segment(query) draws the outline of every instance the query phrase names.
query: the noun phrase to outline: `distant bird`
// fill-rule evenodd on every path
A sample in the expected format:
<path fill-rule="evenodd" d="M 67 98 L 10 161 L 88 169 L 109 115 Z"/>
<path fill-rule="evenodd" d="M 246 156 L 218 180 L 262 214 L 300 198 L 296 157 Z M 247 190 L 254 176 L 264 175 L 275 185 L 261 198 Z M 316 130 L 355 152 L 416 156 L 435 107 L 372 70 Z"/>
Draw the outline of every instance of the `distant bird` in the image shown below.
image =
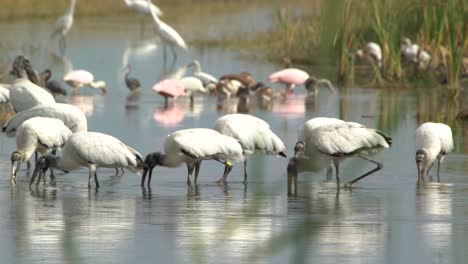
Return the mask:
<path fill-rule="evenodd" d="M 131 91 L 129 92 L 133 92 L 137 90 L 141 87 L 141 85 L 138 79 L 131 77 L 129 77 L 130 71 L 131 73 L 131 69 L 130 65 L 128 65 L 124 68 L 125 76 L 125 81 L 127 88 Z"/>
<path fill-rule="evenodd" d="M 345 186 L 349 187 L 356 182 L 369 175 L 381 169 L 383 165 L 364 156 L 380 148 L 387 148 L 391 145 L 392 139 L 379 130 L 367 128 L 360 124 L 352 122 L 346 122 L 342 123 L 339 121 L 326 119 L 323 121 L 332 123 L 328 125 L 321 125 L 314 129 L 309 130 L 306 123 L 303 133 L 304 141 L 300 140 L 294 145 L 295 159 L 304 158 L 307 151 L 311 148 L 317 152 L 329 157 L 334 163 L 336 172 L 337 188 L 340 188 L 339 163 L 343 160 L 349 157 L 356 156 L 377 165 L 377 167 L 347 183 Z M 325 163 L 327 166 L 329 163 Z"/>
<path fill-rule="evenodd" d="M 198 93 L 202 93 L 203 94 L 208 92 L 208 91 L 204 86 L 201 80 L 195 77 L 185 77 L 180 80 L 184 88 L 185 93 L 190 97 L 190 103 L 193 104 L 194 100 L 194 94 Z"/>
<path fill-rule="evenodd" d="M 57 169 L 64 171 L 72 171 L 82 167 L 87 167 L 89 171 L 88 188 L 90 188 L 93 176 L 96 188 L 100 188 L 97 176 L 97 168 L 101 167 L 106 168 L 126 168 L 135 171 L 141 170 L 145 166 L 141 155 L 134 149 L 126 145 L 116 138 L 109 135 L 95 132 L 79 132 L 71 135 L 66 142 L 60 157 L 49 155 L 44 155 L 38 160 L 34 171 L 30 181 L 30 187 L 34 182 L 35 179 L 39 174 L 38 183 L 46 170 L 50 168 Z"/>
<path fill-rule="evenodd" d="M 269 75 L 269 83 L 280 83 L 284 84 L 286 88 L 285 92 L 285 96 L 292 93 L 295 87 L 299 85 L 305 85 L 306 89 L 310 91 L 311 89 L 315 89 L 315 85 L 322 82 L 326 83 L 333 93 L 333 88 L 328 80 L 324 79 L 319 80 L 313 76 L 311 76 L 306 72 L 302 70 L 294 68 L 289 68 L 273 73 Z"/>
<path fill-rule="evenodd" d="M 328 89 L 329 89 L 331 93 L 334 93 L 335 92 L 332 84 L 328 79 L 317 79 L 316 77 L 312 76 L 305 82 L 305 88 L 307 91 L 309 95 L 318 95 L 318 88 L 321 83 L 325 84 Z"/>
<path fill-rule="evenodd" d="M 163 15 L 163 13 L 160 9 L 160 8 L 155 5 L 144 0 L 124 0 L 125 3 L 128 8 L 133 11 L 139 14 L 140 15 L 151 15 L 151 12 L 154 12 L 158 17 Z"/>
<path fill-rule="evenodd" d="M 243 88 L 246 89 L 243 84 L 239 81 L 238 80 L 220 79 L 216 85 L 216 93 L 219 99 L 223 99 L 232 97 L 237 95 L 239 90 Z"/>
<path fill-rule="evenodd" d="M 250 73 L 246 72 L 239 72 L 241 73 L 233 74 L 228 74 L 224 75 L 219 78 L 220 81 L 225 80 L 231 81 L 234 80 L 238 81 L 246 88 L 250 89 L 255 85 L 256 81 L 254 78 Z"/>
<path fill-rule="evenodd" d="M 357 58 L 360 59 L 365 59 L 376 62 L 378 67 L 382 67 L 382 51 L 380 45 L 374 42 L 368 42 L 363 49 L 359 49 L 356 53 Z"/>
<path fill-rule="evenodd" d="M 190 65 L 195 67 L 193 75 L 197 78 L 200 79 L 205 87 L 209 84 L 211 83 L 215 83 L 214 84 L 218 82 L 218 79 L 208 73 L 202 72 L 200 62 L 196 60 L 194 60 Z"/>
<path fill-rule="evenodd" d="M 164 97 L 165 101 L 165 105 L 167 108 L 168 102 L 168 98 L 172 98 L 176 101 L 177 97 L 185 95 L 185 89 L 183 85 L 183 83 L 178 80 L 164 80 L 152 86 L 152 90 L 157 93 Z"/>
<path fill-rule="evenodd" d="M 263 120 L 254 116 L 246 114 L 230 114 L 221 117 L 216 120 L 214 125 L 214 129 L 224 135 L 232 137 L 239 141 L 243 149 L 245 156 L 250 155 L 256 152 L 273 155 L 278 155 L 286 157 L 285 151 L 286 149 L 284 144 L 280 138 L 271 130 L 269 124 Z M 244 183 L 247 183 L 247 157 L 244 160 Z M 221 181 L 221 182 L 225 182 L 225 176 Z"/>
<path fill-rule="evenodd" d="M 430 53 L 422 49 L 417 44 L 410 42 L 412 41 L 408 38 L 404 38 L 401 48 L 401 56 L 408 61 L 419 65 L 423 69 L 427 68 L 431 62 L 431 57 Z"/>
<path fill-rule="evenodd" d="M 262 82 L 259 82 L 250 89 L 253 91 L 254 91 L 257 98 L 260 102 L 270 101 L 275 97 L 275 93 L 274 93 L 272 88 L 271 87 L 266 85 Z"/>
<path fill-rule="evenodd" d="M 169 168 L 177 167 L 183 163 L 187 165 L 188 174 L 187 179 L 187 184 L 191 186 L 191 178 L 195 169 L 194 182 L 197 185 L 198 176 L 202 160 L 215 160 L 225 165 L 223 176 L 220 180 L 225 179 L 232 169 L 232 162 L 243 160 L 244 158 L 242 147 L 238 141 L 231 137 L 223 135 L 216 131 L 211 129 L 199 128 L 194 129 L 186 129 L 177 131 L 169 135 L 164 142 L 164 153 L 157 152 L 148 154 L 145 159 L 146 166 L 143 172 L 141 186 L 144 186 L 147 174 L 149 174 L 147 185 L 149 188 L 154 167 L 158 166 L 171 167 Z"/>
<path fill-rule="evenodd" d="M 441 163 L 442 163 L 446 155 L 452 151 L 453 147 L 453 140 L 451 128 L 446 124 L 428 122 L 421 125 L 415 132 L 416 156 L 416 163 L 418 171 L 418 182 L 424 181 L 424 176 L 429 174 L 435 160 L 437 159 L 438 163 L 437 176 L 439 183 L 440 181 L 439 172 Z"/>
<path fill-rule="evenodd" d="M 52 73 L 50 69 L 47 69 L 42 72 L 39 75 L 41 78 L 43 82 L 46 89 L 53 94 L 59 94 L 65 96 L 67 95 L 67 92 L 60 82 L 59 82 L 56 80 L 50 80 Z"/>
<path fill-rule="evenodd" d="M 16 113 L 21 112 L 38 105 L 45 104 L 54 104 L 55 100 L 51 94 L 40 86 L 40 82 L 29 61 L 23 56 L 18 56 L 14 62 L 11 74 L 17 78 L 14 82 L 10 89 L 10 102 Z"/>
<path fill-rule="evenodd" d="M 84 70 L 75 70 L 68 72 L 63 78 L 63 79 L 67 84 L 71 86 L 73 90 L 73 94 L 78 94 L 81 87 L 83 86 L 87 86 L 96 89 L 100 89 L 103 95 L 107 95 L 107 87 L 105 82 L 104 81 L 100 81 L 94 82 L 94 76 L 91 72 Z"/>
<path fill-rule="evenodd" d="M 5 103 L 9 102 L 10 98 L 10 92 L 9 88 L 6 88 L 2 85 L 0 85 L 0 103 Z"/>
<path fill-rule="evenodd" d="M 25 121 L 31 118 L 36 117 L 44 117 L 55 118 L 60 120 L 73 132 L 80 132 L 87 131 L 87 121 L 86 117 L 78 108 L 74 106 L 69 104 L 55 103 L 56 104 L 44 105 L 40 105 L 21 112 L 14 115 L 8 120 L 3 124 L 2 131 L 9 137 L 15 137 L 18 127 Z"/>
<path fill-rule="evenodd" d="M 164 62 L 166 62 L 166 45 L 170 45 L 173 56 L 173 61 L 175 62 L 177 55 L 175 51 L 175 46 L 186 51 L 187 50 L 187 46 L 183 38 L 174 29 L 164 22 L 160 20 L 155 11 L 150 8 L 150 12 L 153 19 L 153 23 L 154 29 L 155 34 L 159 36 L 161 40 L 164 44 Z M 147 4 L 152 4 L 151 0 L 147 0 Z"/>
<path fill-rule="evenodd" d="M 72 133 L 70 130 L 61 120 L 53 118 L 35 117 L 25 121 L 18 127 L 16 135 L 16 150 L 11 155 L 12 168 L 11 173 L 11 182 L 16 184 L 16 176 L 22 162 L 28 161 L 34 152 L 38 152 L 44 154 L 49 153 L 61 147 L 63 147 L 66 141 Z"/>
<path fill-rule="evenodd" d="M 52 31 L 51 36 L 52 38 L 58 35 L 59 35 L 60 39 L 59 40 L 59 45 L 62 53 L 64 53 L 66 48 L 66 44 L 65 37 L 71 28 L 73 24 L 73 19 L 76 1 L 77 0 L 71 0 L 68 8 L 64 15 L 57 19 L 56 24 L 55 22 L 53 33 Z"/>

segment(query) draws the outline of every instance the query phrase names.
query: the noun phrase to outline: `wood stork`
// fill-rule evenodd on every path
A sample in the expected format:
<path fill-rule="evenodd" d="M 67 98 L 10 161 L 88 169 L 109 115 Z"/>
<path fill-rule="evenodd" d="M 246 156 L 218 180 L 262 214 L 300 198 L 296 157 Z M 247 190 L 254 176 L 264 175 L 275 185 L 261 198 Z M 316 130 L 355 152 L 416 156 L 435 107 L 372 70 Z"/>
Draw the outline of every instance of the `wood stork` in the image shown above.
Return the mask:
<path fill-rule="evenodd" d="M 127 88 L 131 91 L 129 92 L 134 92 L 140 88 L 141 86 L 141 84 L 138 79 L 131 77 L 129 77 L 130 71 L 131 73 L 131 69 L 130 65 L 126 65 L 125 69 L 124 67 L 125 77 L 125 81 Z"/>
<path fill-rule="evenodd" d="M 50 69 L 45 69 L 44 71 L 39 74 L 43 82 L 45 88 L 54 95 L 59 94 L 65 96 L 67 95 L 67 91 L 64 88 L 61 83 L 55 80 L 50 80 L 52 73 Z"/>
<path fill-rule="evenodd" d="M 34 117 L 46 117 L 55 118 L 63 121 L 64 124 L 73 132 L 80 132 L 87 131 L 87 121 L 86 117 L 78 108 L 74 106 L 69 104 L 55 103 L 56 104 L 44 105 L 40 105 L 21 112 L 14 115 L 8 120 L 4 124 L 2 128 L 2 132 L 6 133 L 7 137 L 12 137 L 16 135 L 16 132 L 18 128 L 24 121 Z"/>
<path fill-rule="evenodd" d="M 76 2 L 76 0 L 70 0 L 70 4 L 67 10 L 64 15 L 57 19 L 56 23 L 55 21 L 54 29 L 51 34 L 51 38 L 53 38 L 58 35 L 60 37 L 59 42 L 59 46 L 61 50 L 62 54 L 64 53 L 66 48 L 66 44 L 65 37 L 71 28 L 73 24 L 73 19 Z"/>
<path fill-rule="evenodd" d="M 90 72 L 86 70 L 73 70 L 69 72 L 63 77 L 64 81 L 73 88 L 73 94 L 78 94 L 81 87 L 83 86 L 87 86 L 96 89 L 100 89 L 103 95 L 107 95 L 107 87 L 105 82 L 103 81 L 98 81 L 94 82 L 94 75 Z"/>
<path fill-rule="evenodd" d="M 250 155 L 256 152 L 273 155 L 278 155 L 286 157 L 285 150 L 285 146 L 281 139 L 271 130 L 269 124 L 263 120 L 254 116 L 246 114 L 228 114 L 217 119 L 214 124 L 214 129 L 224 135 L 232 137 L 238 140 L 242 146 L 245 155 Z M 247 157 L 244 161 L 244 183 L 247 183 Z M 224 182 L 227 176 L 221 179 L 220 182 Z"/>
<path fill-rule="evenodd" d="M 193 74 L 196 78 L 200 79 L 205 87 L 209 84 L 214 84 L 218 82 L 218 79 L 208 73 L 202 72 L 200 62 L 196 60 L 194 60 L 190 65 L 195 67 Z"/>
<path fill-rule="evenodd" d="M 294 159 L 304 158 L 311 153 L 318 153 L 332 160 L 335 166 L 337 184 L 337 188 L 340 189 L 339 163 L 348 157 L 357 156 L 365 160 L 377 165 L 377 167 L 347 183 L 344 187 L 351 187 L 354 183 L 371 174 L 381 169 L 383 165 L 364 156 L 372 153 L 372 151 L 382 148 L 387 148 L 391 145 L 392 139 L 379 130 L 367 128 L 360 124 L 352 122 L 346 122 L 341 120 L 324 118 L 305 124 L 300 139 L 295 145 L 294 149 L 295 155 Z M 326 161 L 321 164 L 328 165 Z"/>
<path fill-rule="evenodd" d="M 32 66 L 29 61 L 23 56 L 19 56 L 15 59 L 11 73 L 17 78 L 10 89 L 10 102 L 16 113 L 24 111 L 38 105 L 47 104 L 54 104 L 55 100 L 49 92 L 39 86 L 40 82 L 38 77 L 32 68 Z"/>
<path fill-rule="evenodd" d="M 192 175 L 195 169 L 194 183 L 197 184 L 198 176 L 202 160 L 215 160 L 225 165 L 225 168 L 222 179 L 226 177 L 232 169 L 232 162 L 240 161 L 244 159 L 243 151 L 242 147 L 238 141 L 231 137 L 223 135 L 216 131 L 211 129 L 201 128 L 195 128 L 176 131 L 168 136 L 164 143 L 164 153 L 156 152 L 148 154 L 145 159 L 146 166 L 143 173 L 141 184 L 143 188 L 147 173 L 148 179 L 147 186 L 150 187 L 152 172 L 155 166 L 176 167 L 185 162 L 188 171 L 187 184 L 191 186 L 191 181 Z"/>
<path fill-rule="evenodd" d="M 178 47 L 186 51 L 187 50 L 187 46 L 183 38 L 179 34 L 179 33 L 167 24 L 160 19 L 154 11 L 154 10 L 150 9 L 150 12 L 153 19 L 153 25 L 155 34 L 158 35 L 164 44 L 164 63 L 166 63 L 166 45 L 169 45 L 173 54 L 173 61 L 174 63 L 177 57 L 175 50 L 175 47 Z M 151 0 L 147 0 L 147 4 L 152 4 Z"/>
<path fill-rule="evenodd" d="M 376 62 L 378 67 L 380 68 L 383 66 L 382 61 L 382 51 L 380 45 L 374 42 L 368 42 L 363 49 L 359 49 L 356 53 L 357 58 L 360 59 L 365 59 Z"/>
<path fill-rule="evenodd" d="M 6 103 L 10 101 L 10 91 L 7 87 L 6 89 L 3 85 L 0 85 L 0 103 Z"/>
<path fill-rule="evenodd" d="M 18 127 L 16 135 L 16 150 L 11 155 L 12 168 L 11 171 L 11 182 L 16 184 L 16 176 L 22 162 L 28 161 L 34 152 L 38 152 L 44 154 L 49 153 L 63 146 L 72 133 L 71 131 L 61 120 L 53 118 L 35 117 L 25 121 Z"/>
<path fill-rule="evenodd" d="M 71 135 L 66 142 L 60 157 L 49 155 L 45 155 L 38 159 L 36 166 L 30 181 L 30 187 L 34 182 L 35 178 L 39 175 L 37 183 L 44 177 L 44 172 L 50 168 L 66 171 L 71 171 L 83 167 L 87 167 L 89 171 L 88 188 L 90 188 L 93 176 L 96 188 L 99 188 L 99 184 L 96 171 L 98 167 L 111 168 L 125 168 L 136 171 L 144 168 L 144 163 L 141 155 L 134 149 L 126 145 L 116 138 L 109 135 L 96 132 L 79 132 Z"/>
<path fill-rule="evenodd" d="M 440 182 L 439 172 L 441 163 L 442 163 L 446 155 L 452 151 L 453 147 L 453 140 L 451 128 L 447 124 L 427 122 L 423 124 L 416 130 L 415 134 L 416 156 L 416 163 L 418 171 L 418 182 L 424 181 L 424 176 L 429 174 L 435 160 L 437 159 L 438 163 L 437 174 L 438 181 Z"/>

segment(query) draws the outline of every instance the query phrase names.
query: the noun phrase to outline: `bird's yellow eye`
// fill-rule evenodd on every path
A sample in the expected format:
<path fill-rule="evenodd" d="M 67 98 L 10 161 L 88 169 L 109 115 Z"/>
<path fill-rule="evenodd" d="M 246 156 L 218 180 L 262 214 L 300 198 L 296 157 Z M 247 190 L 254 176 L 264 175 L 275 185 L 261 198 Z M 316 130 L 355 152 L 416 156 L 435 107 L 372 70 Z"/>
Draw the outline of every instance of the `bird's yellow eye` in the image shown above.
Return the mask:
<path fill-rule="evenodd" d="M 229 161 L 226 161 L 226 165 L 230 167 L 234 165 Z"/>

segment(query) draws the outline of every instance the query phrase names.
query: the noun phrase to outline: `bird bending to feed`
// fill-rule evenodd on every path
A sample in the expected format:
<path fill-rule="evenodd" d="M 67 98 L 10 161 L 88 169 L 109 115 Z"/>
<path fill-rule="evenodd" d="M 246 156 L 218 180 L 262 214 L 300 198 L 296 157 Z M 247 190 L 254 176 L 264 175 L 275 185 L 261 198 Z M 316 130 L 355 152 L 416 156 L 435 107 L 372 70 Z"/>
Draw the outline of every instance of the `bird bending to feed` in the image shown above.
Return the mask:
<path fill-rule="evenodd" d="M 49 92 L 39 86 L 40 83 L 39 78 L 34 71 L 30 62 L 23 56 L 18 56 L 14 62 L 11 74 L 17 78 L 11 87 L 9 95 L 11 104 L 16 113 L 21 112 L 38 105 L 47 104 L 54 104 L 55 100 Z"/>
<path fill-rule="evenodd" d="M 67 84 L 71 86 L 73 90 L 73 94 L 78 94 L 81 87 L 83 86 L 87 86 L 95 89 L 99 89 L 101 90 L 103 95 L 107 95 L 107 87 L 105 82 L 104 81 L 100 81 L 94 82 L 94 76 L 91 72 L 84 70 L 75 70 L 68 72 L 63 78 L 63 79 Z"/>
<path fill-rule="evenodd" d="M 174 63 L 176 61 L 177 55 L 175 51 L 175 47 L 179 47 L 180 49 L 187 50 L 187 46 L 183 38 L 179 34 L 179 33 L 167 24 L 160 19 L 154 11 L 154 10 L 150 9 L 150 12 L 153 19 L 153 25 L 155 34 L 159 36 L 161 40 L 164 44 L 164 62 L 166 62 L 166 45 L 170 46 L 173 56 Z M 151 0 L 147 0 L 147 4 L 152 4 Z"/>
<path fill-rule="evenodd" d="M 255 84 L 256 82 L 254 78 L 250 73 L 246 72 L 241 72 L 237 74 L 230 74 L 224 75 L 219 78 L 220 81 L 224 80 L 231 81 L 235 80 L 236 81 L 240 82 L 244 87 L 248 89 L 252 88 Z"/>
<path fill-rule="evenodd" d="M 11 161 L 12 165 L 11 174 L 11 182 L 16 184 L 16 176 L 22 162 L 28 161 L 35 151 L 44 154 L 49 153 L 63 146 L 72 133 L 71 131 L 61 120 L 53 118 L 35 117 L 25 121 L 18 127 L 16 135 L 16 150 L 11 155 Z"/>
<path fill-rule="evenodd" d="M 340 188 L 339 163 L 348 157 L 357 156 L 365 160 L 377 165 L 377 167 L 347 183 L 345 186 L 349 187 L 356 182 L 369 175 L 381 169 L 383 165 L 364 156 L 371 154 L 377 149 L 390 147 L 392 139 L 379 130 L 367 128 L 360 124 L 352 122 L 346 122 L 333 119 L 322 119 L 323 122 L 327 122 L 330 124 L 324 124 L 316 126 L 317 123 L 311 126 L 306 123 L 302 132 L 302 138 L 294 145 L 295 159 L 307 158 L 305 154 L 309 154 L 314 152 L 322 154 L 332 160 L 335 166 L 337 184 L 337 188 Z M 326 162 L 323 164 L 330 164 Z"/>
<path fill-rule="evenodd" d="M 55 94 L 59 94 L 65 96 L 67 95 L 67 91 L 64 89 L 61 83 L 55 80 L 50 80 L 52 73 L 50 69 L 47 69 L 42 72 L 39 75 L 42 80 L 44 87 L 50 92 L 55 95 Z"/>
<path fill-rule="evenodd" d="M 325 84 L 328 89 L 329 89 L 331 93 L 334 93 L 335 92 L 332 84 L 328 79 L 317 79 L 316 77 L 312 76 L 305 82 L 305 87 L 309 95 L 318 95 L 318 88 L 321 83 Z"/>
<path fill-rule="evenodd" d="M 364 48 L 365 49 L 359 49 L 356 53 L 357 58 L 360 59 L 365 59 L 376 62 L 378 67 L 382 67 L 382 51 L 380 45 L 374 42 L 368 42 Z"/>
<path fill-rule="evenodd" d="M 3 124 L 2 131 L 9 137 L 15 136 L 19 126 L 25 121 L 31 118 L 36 117 L 44 117 L 55 118 L 61 120 L 73 133 L 87 131 L 87 121 L 86 117 L 78 108 L 74 106 L 69 104 L 55 103 L 56 104 L 44 105 L 40 105 L 16 114 L 12 116 L 12 117 Z"/>
<path fill-rule="evenodd" d="M 237 80 L 221 79 L 220 79 L 216 85 L 216 95 L 217 95 L 219 99 L 223 99 L 230 98 L 234 95 L 238 95 L 239 90 L 243 89 L 247 90 L 241 82 Z"/>
<path fill-rule="evenodd" d="M 285 85 L 286 89 L 284 95 L 287 96 L 289 94 L 293 93 L 295 86 L 301 85 L 305 85 L 306 90 L 316 92 L 316 85 L 323 83 L 327 84 L 328 88 L 330 89 L 333 94 L 334 90 L 330 81 L 326 79 L 318 79 L 315 77 L 310 75 L 306 72 L 302 70 L 294 68 L 289 68 L 273 73 L 269 75 L 269 83 L 281 83 Z"/>
<path fill-rule="evenodd" d="M 202 72 L 200 62 L 196 60 L 194 60 L 190 65 L 195 67 L 193 75 L 197 78 L 200 79 L 205 87 L 210 84 L 214 84 L 218 82 L 218 79 L 208 73 Z"/>
<path fill-rule="evenodd" d="M 435 160 L 437 159 L 438 163 L 437 174 L 438 181 L 440 182 L 439 172 L 441 163 L 442 163 L 446 155 L 452 151 L 453 147 L 453 140 L 451 128 L 446 124 L 428 122 L 421 125 L 415 132 L 416 156 L 416 163 L 418 171 L 418 182 L 424 181 L 424 176 L 429 174 Z"/>
<path fill-rule="evenodd" d="M 152 86 L 152 90 L 157 93 L 164 97 L 165 101 L 165 105 L 167 108 L 168 103 L 168 99 L 169 97 L 174 99 L 175 100 L 180 96 L 184 96 L 185 94 L 185 89 L 182 82 L 178 80 L 164 80 Z"/>
<path fill-rule="evenodd" d="M 201 93 L 203 94 L 208 92 L 208 91 L 204 86 L 201 80 L 195 77 L 185 77 L 180 80 L 184 88 L 186 95 L 190 96 L 190 103 L 193 104 L 194 100 L 194 94 L 197 93 Z"/>
<path fill-rule="evenodd" d="M 139 89 L 141 86 L 140 82 L 136 78 L 130 77 L 129 76 L 131 69 L 130 65 L 126 65 L 125 69 L 124 67 L 125 77 L 125 81 L 127 88 L 131 91 L 129 92 L 133 92 Z"/>
<path fill-rule="evenodd" d="M 285 150 L 285 146 L 281 139 L 271 130 L 269 124 L 263 120 L 254 116 L 246 114 L 231 114 L 220 117 L 216 120 L 214 125 L 214 129 L 224 135 L 232 137 L 238 140 L 242 146 L 245 156 L 258 152 L 273 155 L 278 155 L 286 157 Z M 247 157 L 244 160 L 244 183 L 247 183 Z M 224 177 L 220 182 L 224 182 L 226 178 Z"/>
<path fill-rule="evenodd" d="M 116 138 L 105 134 L 94 132 L 79 132 L 71 135 L 66 142 L 62 152 L 62 155 L 58 157 L 50 155 L 45 155 L 38 159 L 36 166 L 30 181 L 30 187 L 34 182 L 35 178 L 39 176 L 36 184 L 40 182 L 41 178 L 44 177 L 44 173 L 48 168 L 70 171 L 83 167 L 87 167 L 89 171 L 88 188 L 90 188 L 93 176 L 96 188 L 99 188 L 99 184 L 96 171 L 98 167 L 109 168 L 126 168 L 135 171 L 140 170 L 144 168 L 144 163 L 141 155 L 134 149 L 126 145 Z"/>
<path fill-rule="evenodd" d="M 73 24 L 73 18 L 76 2 L 76 0 L 70 0 L 70 4 L 67 10 L 64 15 L 57 19 L 56 24 L 55 22 L 53 33 L 52 31 L 51 36 L 52 38 L 58 35 L 60 36 L 59 45 L 62 53 L 64 52 L 66 48 L 66 44 L 65 37 L 71 28 Z"/>
<path fill-rule="evenodd" d="M 232 162 L 236 162 L 244 159 L 243 151 L 242 147 L 238 141 L 231 137 L 223 135 L 216 131 L 211 129 L 199 128 L 176 131 L 168 136 L 164 143 L 164 153 L 157 152 L 148 154 L 145 159 L 146 166 L 143 172 L 141 184 L 143 188 L 147 173 L 148 175 L 147 187 L 150 187 L 152 172 L 155 166 L 161 166 L 173 168 L 185 163 L 188 171 L 187 180 L 187 184 L 191 186 L 191 181 L 192 175 L 195 169 L 194 182 L 197 185 L 198 176 L 202 160 L 215 160 L 225 165 L 225 169 L 222 178 L 219 180 L 225 179 L 232 169 Z"/>

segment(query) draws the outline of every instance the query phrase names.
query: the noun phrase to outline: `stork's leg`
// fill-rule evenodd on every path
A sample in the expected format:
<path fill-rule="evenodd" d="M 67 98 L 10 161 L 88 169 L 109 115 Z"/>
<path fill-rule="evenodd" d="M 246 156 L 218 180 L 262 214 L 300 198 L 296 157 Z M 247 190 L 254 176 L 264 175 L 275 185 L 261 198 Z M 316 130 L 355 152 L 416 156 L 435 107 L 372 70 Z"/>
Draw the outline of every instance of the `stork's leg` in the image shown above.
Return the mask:
<path fill-rule="evenodd" d="M 243 183 L 246 184 L 247 182 L 248 173 L 247 172 L 247 158 L 245 158 L 244 161 L 244 179 Z"/>
<path fill-rule="evenodd" d="M 333 168 L 331 163 L 327 168 L 326 177 L 328 182 L 329 181 L 332 179 L 333 173 Z"/>
<path fill-rule="evenodd" d="M 186 162 L 188 172 L 187 179 L 187 185 L 191 185 L 191 179 L 195 166 L 196 163 L 192 164 L 191 162 Z"/>
<path fill-rule="evenodd" d="M 119 168 L 115 168 L 115 173 L 118 177 L 119 173 Z"/>
<path fill-rule="evenodd" d="M 360 180 L 375 172 L 380 170 L 383 168 L 383 164 L 373 160 L 367 158 L 363 156 L 359 155 L 358 157 L 359 157 L 372 163 L 376 165 L 377 165 L 377 167 L 362 175 L 349 182 L 344 186 L 348 187 L 351 187 L 351 185 Z"/>
<path fill-rule="evenodd" d="M 335 166 L 336 175 L 336 179 L 337 189 L 340 189 L 340 184 L 339 169 L 339 161 L 338 159 L 334 159 L 333 162 Z"/>
<path fill-rule="evenodd" d="M 93 176 L 93 171 L 91 167 L 89 169 L 88 187 L 89 190 L 91 187 L 91 180 Z"/>
<path fill-rule="evenodd" d="M 37 151 L 33 153 L 35 153 L 35 163 L 37 163 L 38 158 L 38 154 Z"/>
<path fill-rule="evenodd" d="M 27 165 L 26 169 L 29 170 L 30 170 L 31 166 L 31 164 L 29 160 L 27 160 L 26 167 Z M 19 167 L 18 168 L 19 170 Z"/>
<path fill-rule="evenodd" d="M 98 170 L 94 169 L 94 177 L 96 188 L 99 188 L 100 187 L 99 184 L 97 176 L 97 171 Z"/>
<path fill-rule="evenodd" d="M 195 165 L 195 175 L 194 182 L 196 186 L 198 179 L 198 177 L 199 173 L 202 161 L 203 160 L 199 160 Z"/>
<path fill-rule="evenodd" d="M 438 162 L 437 175 L 438 182 L 440 183 L 440 175 L 439 177 L 441 163 L 442 163 L 445 156 L 441 156 L 438 158 Z"/>
<path fill-rule="evenodd" d="M 122 175 L 126 173 L 124 172 L 126 172 L 124 168 L 122 167 L 121 169 L 120 167 Z"/>
<path fill-rule="evenodd" d="M 50 172 L 50 181 L 52 186 L 55 186 L 56 182 L 56 178 L 52 168 L 49 168 Z"/>

